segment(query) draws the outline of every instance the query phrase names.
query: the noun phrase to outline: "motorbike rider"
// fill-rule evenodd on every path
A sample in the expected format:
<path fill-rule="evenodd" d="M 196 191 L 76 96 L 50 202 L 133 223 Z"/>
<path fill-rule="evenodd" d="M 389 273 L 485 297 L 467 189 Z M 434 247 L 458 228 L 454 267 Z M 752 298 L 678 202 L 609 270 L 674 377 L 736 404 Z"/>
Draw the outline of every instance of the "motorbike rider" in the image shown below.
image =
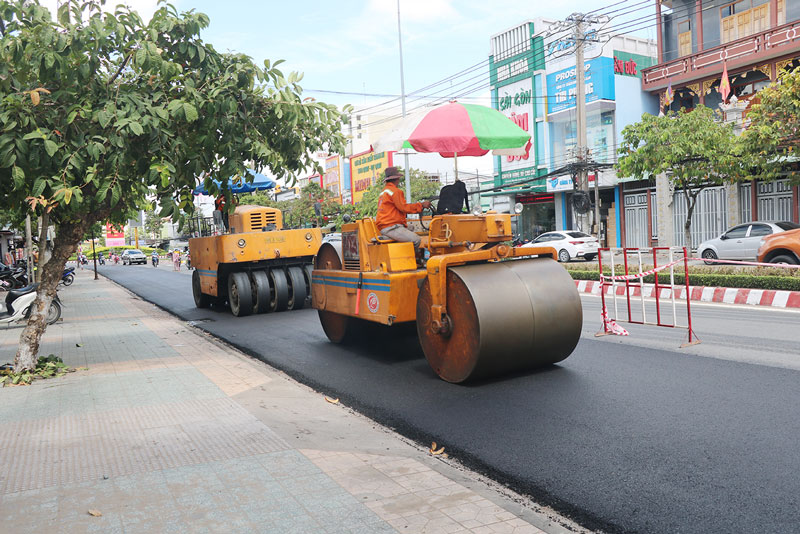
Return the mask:
<path fill-rule="evenodd" d="M 151 260 L 153 267 L 157 267 L 159 262 L 159 256 L 157 250 L 153 250 L 151 256 Z"/>

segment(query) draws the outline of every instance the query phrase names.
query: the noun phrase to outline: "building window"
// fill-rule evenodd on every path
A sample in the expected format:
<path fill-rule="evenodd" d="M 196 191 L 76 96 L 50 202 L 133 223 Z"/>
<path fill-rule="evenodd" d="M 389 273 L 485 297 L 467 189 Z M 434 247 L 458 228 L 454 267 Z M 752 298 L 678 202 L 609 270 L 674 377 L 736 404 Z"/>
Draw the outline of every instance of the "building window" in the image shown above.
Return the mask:
<path fill-rule="evenodd" d="M 771 2 L 764 3 L 760 0 L 741 0 L 728 4 L 720 8 L 720 15 L 722 34 L 721 42 L 725 43 L 768 30 L 770 26 L 770 14 Z M 778 25 L 784 24 L 786 20 L 785 0 L 778 0 L 777 5 Z"/>
<path fill-rule="evenodd" d="M 691 23 L 689 20 L 685 20 L 678 23 L 678 48 L 679 56 L 684 56 L 692 54 L 692 40 Z"/>

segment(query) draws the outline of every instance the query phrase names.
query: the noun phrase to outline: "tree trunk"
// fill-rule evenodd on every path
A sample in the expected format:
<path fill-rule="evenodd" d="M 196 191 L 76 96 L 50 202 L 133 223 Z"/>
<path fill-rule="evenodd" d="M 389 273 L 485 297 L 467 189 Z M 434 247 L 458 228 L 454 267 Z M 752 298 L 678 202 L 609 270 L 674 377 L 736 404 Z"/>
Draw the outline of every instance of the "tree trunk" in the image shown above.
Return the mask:
<path fill-rule="evenodd" d="M 701 188 L 692 193 L 684 189 L 684 193 L 687 201 L 687 216 L 684 225 L 684 231 L 685 245 L 688 251 L 691 251 L 692 247 L 691 240 L 691 220 L 696 204 L 697 198 L 702 190 Z"/>
<path fill-rule="evenodd" d="M 51 303 L 54 298 L 67 260 L 83 237 L 91 222 L 84 219 L 79 222 L 60 225 L 57 229 L 58 233 L 54 240 L 52 255 L 45 261 L 41 262 L 38 268 L 39 285 L 37 289 L 37 296 L 31 307 L 31 313 L 26 325 L 21 334 L 14 364 L 14 371 L 18 372 L 35 368 L 41 338 L 46 328 L 46 317 Z M 40 258 L 48 257 L 41 249 L 46 246 L 45 241 L 40 241 Z M 44 229 L 42 236 L 46 234 L 47 217 L 43 217 Z"/>

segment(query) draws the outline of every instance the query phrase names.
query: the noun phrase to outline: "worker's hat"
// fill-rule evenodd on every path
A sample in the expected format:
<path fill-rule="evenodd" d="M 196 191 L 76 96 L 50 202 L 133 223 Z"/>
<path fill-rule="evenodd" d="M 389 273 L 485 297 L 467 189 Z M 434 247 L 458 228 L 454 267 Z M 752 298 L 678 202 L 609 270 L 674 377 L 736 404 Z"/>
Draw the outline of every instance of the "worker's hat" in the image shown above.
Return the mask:
<path fill-rule="evenodd" d="M 397 167 L 392 166 L 385 168 L 384 182 L 392 180 L 399 180 L 402 176 Z"/>

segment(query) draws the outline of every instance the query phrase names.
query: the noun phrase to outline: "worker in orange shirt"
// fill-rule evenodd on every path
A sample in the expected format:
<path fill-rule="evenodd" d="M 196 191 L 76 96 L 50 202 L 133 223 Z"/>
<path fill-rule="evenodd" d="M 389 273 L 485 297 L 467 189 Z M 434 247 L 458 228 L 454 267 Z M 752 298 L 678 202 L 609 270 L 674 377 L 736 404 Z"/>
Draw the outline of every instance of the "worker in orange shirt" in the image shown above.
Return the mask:
<path fill-rule="evenodd" d="M 377 227 L 382 235 L 399 242 L 412 242 L 416 250 L 419 246 L 421 240 L 420 236 L 406 228 L 406 216 L 410 213 L 420 213 L 423 208 L 428 208 L 432 205 L 429 201 L 407 204 L 402 190 L 397 187 L 401 175 L 397 167 L 386 167 L 384 179 L 385 187 L 379 196 L 376 223 Z"/>

